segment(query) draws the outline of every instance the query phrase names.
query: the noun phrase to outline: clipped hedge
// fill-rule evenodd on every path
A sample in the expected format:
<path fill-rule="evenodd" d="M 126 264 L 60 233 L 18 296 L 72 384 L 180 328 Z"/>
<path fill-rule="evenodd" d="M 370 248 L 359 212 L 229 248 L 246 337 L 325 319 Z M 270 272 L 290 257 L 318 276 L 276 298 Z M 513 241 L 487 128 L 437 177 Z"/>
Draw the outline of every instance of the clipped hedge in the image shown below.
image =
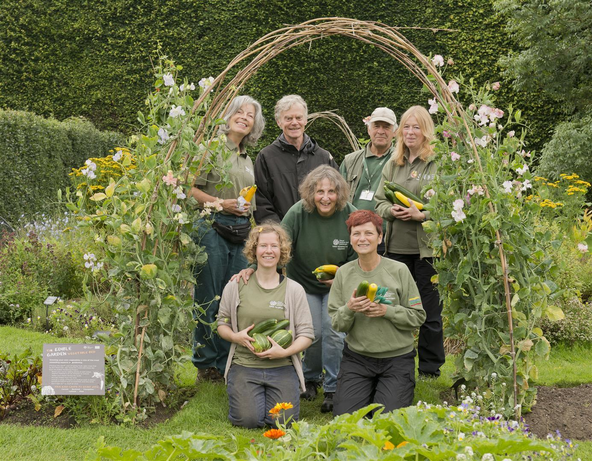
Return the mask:
<path fill-rule="evenodd" d="M 68 175 L 73 167 L 79 167 L 88 157 L 104 157 L 108 151 L 125 140 L 121 134 L 113 132 L 101 132 L 89 122 L 81 119 L 71 119 L 61 122 L 51 118 L 47 119 L 28 112 L 0 110 L 0 189 L 0 216 L 14 225 L 22 215 L 29 216 L 49 209 L 57 200 L 57 190 L 69 186 L 70 182 Z"/>
<path fill-rule="evenodd" d="M 0 62 L 4 77 L 0 82 L 0 107 L 27 110 L 61 119 L 73 115 L 83 115 L 100 128 L 132 133 L 136 117 L 151 86 L 151 59 L 159 42 L 167 54 L 185 67 L 184 73 L 197 83 L 200 78 L 218 74 L 235 56 L 258 38 L 289 23 L 294 24 L 315 18 L 340 16 L 381 22 L 392 26 L 454 29 L 450 31 L 439 31 L 408 29 L 402 32 L 426 55 L 440 54 L 454 59 L 455 65 L 451 72 L 474 78 L 478 82 L 503 80 L 498 102 L 500 107 L 519 106 L 531 127 L 530 146 L 538 149 L 550 137 L 553 126 L 560 120 L 560 109 L 543 98 L 529 98 L 512 90 L 508 81 L 504 83 L 498 61 L 515 46 L 505 30 L 505 20 L 494 13 L 493 0 L 391 1 L 360 2 L 356 0 L 339 0 L 288 2 L 281 0 L 168 0 L 137 2 L 126 0 L 87 2 L 53 0 L 49 6 L 44 0 L 3 0 L 0 4 Z M 284 94 L 299 93 L 307 100 L 311 111 L 338 109 L 358 136 L 366 136 L 362 119 L 379 105 L 391 106 L 398 115 L 414 104 L 427 105 L 428 96 L 420 91 L 420 84 L 405 68 L 377 49 L 358 41 L 339 37 L 332 37 L 286 51 L 260 70 L 249 82 L 245 90 L 261 101 L 268 123 L 260 147 L 270 142 L 280 133 L 273 120 L 273 105 Z M 328 122 L 319 120 L 311 129 L 311 133 L 340 160 L 351 149 L 338 129 Z"/>

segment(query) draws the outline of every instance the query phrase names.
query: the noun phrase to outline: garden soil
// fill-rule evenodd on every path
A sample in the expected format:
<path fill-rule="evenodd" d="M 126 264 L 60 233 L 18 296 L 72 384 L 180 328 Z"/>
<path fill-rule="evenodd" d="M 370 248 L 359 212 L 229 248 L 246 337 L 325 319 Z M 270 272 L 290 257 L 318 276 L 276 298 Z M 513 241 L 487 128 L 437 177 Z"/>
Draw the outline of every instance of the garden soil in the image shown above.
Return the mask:
<path fill-rule="evenodd" d="M 532 433 L 544 439 L 549 433 L 554 433 L 558 430 L 563 438 L 574 440 L 592 440 L 592 384 L 587 384 L 572 388 L 538 387 L 537 401 L 532 411 L 523 416 Z M 1 423 L 64 428 L 75 427 L 75 421 L 64 412 L 59 417 L 54 417 L 54 409 L 47 406 L 36 412 L 32 403 L 27 401 L 21 404 L 18 410 L 12 411 Z M 160 407 L 155 414 L 141 425 L 149 427 L 165 421 L 174 415 L 175 410 L 171 408 L 164 408 Z"/>
<path fill-rule="evenodd" d="M 531 432 L 543 439 L 547 434 L 559 431 L 563 439 L 580 440 L 592 440 L 592 384 L 585 384 L 580 386 L 571 388 L 539 387 L 535 405 L 530 413 L 523 416 Z"/>

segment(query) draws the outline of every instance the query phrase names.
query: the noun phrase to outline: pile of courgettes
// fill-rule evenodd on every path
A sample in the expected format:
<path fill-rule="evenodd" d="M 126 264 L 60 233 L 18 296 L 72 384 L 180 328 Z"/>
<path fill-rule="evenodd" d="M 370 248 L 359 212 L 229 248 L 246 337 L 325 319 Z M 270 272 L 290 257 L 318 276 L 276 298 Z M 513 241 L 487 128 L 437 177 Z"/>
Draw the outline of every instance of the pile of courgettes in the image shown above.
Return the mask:
<path fill-rule="evenodd" d="M 385 196 L 392 204 L 396 204 L 407 208 L 410 207 L 412 201 L 414 203 L 418 210 L 422 210 L 425 205 L 421 199 L 411 192 L 398 184 L 393 182 L 385 181 L 384 188 Z"/>
<path fill-rule="evenodd" d="M 358 286 L 356 292 L 356 297 L 366 296 L 369 300 L 379 304 L 391 305 L 393 303 L 384 297 L 388 291 L 388 288 L 379 286 L 377 284 L 373 283 L 370 284 L 368 281 L 362 281 Z"/>
<path fill-rule="evenodd" d="M 289 320 L 286 319 L 278 321 L 277 319 L 273 318 L 264 320 L 256 324 L 247 334 L 256 340 L 252 343 L 254 349 L 257 353 L 262 352 L 271 348 L 271 344 L 267 337 L 270 337 L 284 349 L 288 347 L 292 342 L 292 332 L 286 329 L 289 325 Z"/>

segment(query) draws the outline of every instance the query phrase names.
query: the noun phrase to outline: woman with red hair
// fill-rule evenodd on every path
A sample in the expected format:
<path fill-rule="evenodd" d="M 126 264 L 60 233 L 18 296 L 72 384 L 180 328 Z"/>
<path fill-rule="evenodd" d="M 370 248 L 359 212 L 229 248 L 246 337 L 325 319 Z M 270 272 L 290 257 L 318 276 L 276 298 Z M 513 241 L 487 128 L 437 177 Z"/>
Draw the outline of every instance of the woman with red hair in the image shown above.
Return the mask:
<path fill-rule="evenodd" d="M 413 401 L 415 382 L 415 355 L 413 331 L 424 323 L 425 315 L 417 287 L 409 270 L 405 264 L 378 255 L 377 249 L 382 239 L 382 218 L 368 210 L 359 210 L 350 214 L 346 224 L 349 232 L 351 245 L 359 259 L 344 264 L 336 273 L 329 296 L 328 308 L 334 330 L 346 333 L 345 344 L 334 399 L 333 415 L 351 413 L 371 403 L 380 403 L 389 411 L 410 405 Z M 356 292 L 359 284 L 365 281 L 387 289 L 378 302 L 372 301 L 365 295 L 358 296 Z"/>

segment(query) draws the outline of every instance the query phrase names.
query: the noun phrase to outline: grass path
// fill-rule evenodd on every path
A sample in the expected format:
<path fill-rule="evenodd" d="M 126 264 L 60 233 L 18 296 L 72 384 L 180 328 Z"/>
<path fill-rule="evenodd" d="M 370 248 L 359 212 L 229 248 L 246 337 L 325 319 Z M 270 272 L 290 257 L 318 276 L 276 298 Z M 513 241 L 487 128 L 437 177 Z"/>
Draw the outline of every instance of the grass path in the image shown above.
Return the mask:
<path fill-rule="evenodd" d="M 169 420 L 149 429 L 142 429 L 135 427 L 95 425 L 87 425 L 68 430 L 44 427 L 23 427 L 14 425 L 0 424 L 0 460 L 82 460 L 89 448 L 93 447 L 99 436 L 104 436 L 107 444 L 129 449 L 145 450 L 163 438 L 186 431 L 193 432 L 206 432 L 219 435 L 240 435 L 262 441 L 262 431 L 234 428 L 227 420 L 228 404 L 224 385 L 201 384 L 198 394 L 190 400 L 186 406 Z M 540 372 L 537 385 L 573 385 L 592 382 L 592 345 L 573 347 L 558 347 L 554 349 L 550 361 L 538 364 Z M 10 327 L 0 327 L 0 351 L 14 353 L 23 351 L 30 346 L 35 353 L 41 353 L 43 342 L 81 342 L 52 337 L 43 334 Z M 441 403 L 440 394 L 452 384 L 450 377 L 453 370 L 453 357 L 448 357 L 441 376 L 438 380 L 418 381 L 416 388 L 415 399 L 433 403 Z M 311 422 L 324 423 L 330 421 L 330 416 L 319 412 L 321 400 L 320 396 L 313 402 L 301 402 L 301 418 Z M 189 362 L 180 371 L 179 379 L 182 386 L 192 386 L 195 374 L 193 366 Z M 580 442 L 575 458 L 592 459 L 592 442 Z"/>

